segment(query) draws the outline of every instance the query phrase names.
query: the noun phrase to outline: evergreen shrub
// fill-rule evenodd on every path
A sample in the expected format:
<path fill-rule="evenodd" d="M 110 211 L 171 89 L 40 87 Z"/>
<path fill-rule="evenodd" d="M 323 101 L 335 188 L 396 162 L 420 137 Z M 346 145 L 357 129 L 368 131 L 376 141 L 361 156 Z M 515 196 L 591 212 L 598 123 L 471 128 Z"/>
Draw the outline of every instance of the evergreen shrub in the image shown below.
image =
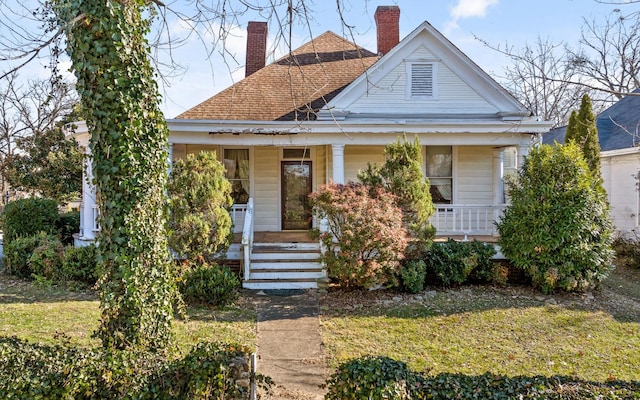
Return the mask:
<path fill-rule="evenodd" d="M 249 350 L 242 345 L 234 344 L 202 342 L 197 345 L 185 356 L 175 360 L 157 352 L 134 350 L 93 349 L 77 348 L 62 344 L 50 346 L 31 343 L 14 337 L 0 339 L 0 399 L 135 399 L 140 400 L 163 399 L 248 399 L 250 373 L 248 369 Z M 263 376 L 257 376 L 256 381 L 268 390 L 272 380 Z"/>
<path fill-rule="evenodd" d="M 95 284 L 99 277 L 99 273 L 97 265 L 97 247 L 93 244 L 81 247 L 75 247 L 69 246 L 65 248 L 62 260 L 62 270 L 60 276 L 61 280 L 68 280 L 82 282 L 92 285 Z"/>
<path fill-rule="evenodd" d="M 2 214 L 3 242 L 7 244 L 16 239 L 22 237 L 34 236 L 41 232 L 48 234 L 56 234 L 58 230 L 57 225 L 59 217 L 58 206 L 54 200 L 42 198 L 27 198 L 9 202 L 5 207 Z"/>
<path fill-rule="evenodd" d="M 424 259 L 427 266 L 427 270 L 441 283 L 446 286 L 453 285 L 460 285 L 471 279 L 486 281 L 492 281 L 494 264 L 491 258 L 495 253 L 494 246 L 473 240 L 465 242 L 450 239 L 446 242 L 435 242 L 425 254 Z"/>
<path fill-rule="evenodd" d="M 74 242 L 73 235 L 79 232 L 80 228 L 80 212 L 76 210 L 72 210 L 64 213 L 59 214 L 58 219 L 56 223 L 56 230 L 58 234 L 63 245 L 73 245 Z"/>
<path fill-rule="evenodd" d="M 598 177 L 594 176 L 587 165 L 579 147 L 574 142 L 564 145 L 552 146 L 544 145 L 531 151 L 518 174 L 517 180 L 510 185 L 511 202 L 497 226 L 500 234 L 499 243 L 503 253 L 515 267 L 522 269 L 531 279 L 533 284 L 544 292 L 549 293 L 559 290 L 570 291 L 584 291 L 597 287 L 612 269 L 612 256 L 613 226 L 610 218 L 607 197 Z"/>
<path fill-rule="evenodd" d="M 204 262 L 191 263 L 189 268 L 182 274 L 179 284 L 179 290 L 185 302 L 190 303 L 199 303 L 209 304 L 218 307 L 223 307 L 232 302 L 238 297 L 240 284 L 239 278 L 228 267 Z"/>
<path fill-rule="evenodd" d="M 426 263 L 422 260 L 410 260 L 403 265 L 401 271 L 402 285 L 405 291 L 412 293 L 416 293 L 424 289 L 426 274 Z"/>

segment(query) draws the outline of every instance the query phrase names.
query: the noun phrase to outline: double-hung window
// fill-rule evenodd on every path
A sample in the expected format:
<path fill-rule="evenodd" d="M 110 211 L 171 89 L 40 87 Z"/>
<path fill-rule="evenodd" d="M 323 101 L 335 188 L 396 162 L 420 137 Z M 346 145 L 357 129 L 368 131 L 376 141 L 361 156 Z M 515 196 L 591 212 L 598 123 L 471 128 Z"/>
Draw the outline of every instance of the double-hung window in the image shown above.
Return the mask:
<path fill-rule="evenodd" d="M 452 204 L 453 176 L 453 159 L 451 146 L 426 146 L 426 176 L 430 182 L 430 192 L 432 197 L 432 201 L 437 204 Z"/>
<path fill-rule="evenodd" d="M 250 174 L 249 153 L 249 149 L 224 149 L 224 164 L 226 171 L 226 176 L 232 186 L 232 190 L 231 195 L 234 201 L 234 204 L 246 204 L 250 196 Z"/>

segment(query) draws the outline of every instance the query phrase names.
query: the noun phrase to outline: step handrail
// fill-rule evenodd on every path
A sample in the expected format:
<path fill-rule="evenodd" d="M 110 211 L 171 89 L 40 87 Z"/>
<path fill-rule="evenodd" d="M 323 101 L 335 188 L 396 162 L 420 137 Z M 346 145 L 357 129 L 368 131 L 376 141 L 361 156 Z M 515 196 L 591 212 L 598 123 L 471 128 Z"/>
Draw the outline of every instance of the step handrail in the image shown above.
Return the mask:
<path fill-rule="evenodd" d="M 244 281 L 250 279 L 250 270 L 251 256 L 254 234 L 254 203 L 253 198 L 249 198 L 247 204 L 244 220 L 241 243 L 243 250 L 243 252 Z"/>

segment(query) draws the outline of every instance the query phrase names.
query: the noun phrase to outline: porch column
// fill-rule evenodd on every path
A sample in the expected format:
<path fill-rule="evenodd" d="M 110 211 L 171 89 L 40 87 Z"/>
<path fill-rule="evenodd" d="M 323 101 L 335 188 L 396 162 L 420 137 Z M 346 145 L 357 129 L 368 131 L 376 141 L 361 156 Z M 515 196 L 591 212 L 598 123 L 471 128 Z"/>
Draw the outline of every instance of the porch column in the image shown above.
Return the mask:
<path fill-rule="evenodd" d="M 524 162 L 524 158 L 528 155 L 530 147 L 529 143 L 525 145 L 521 144 L 517 146 L 517 152 L 516 161 L 517 165 L 515 166 L 517 171 L 518 170 L 520 169 Z"/>
<path fill-rule="evenodd" d="M 95 187 L 92 183 L 93 178 L 92 167 L 92 156 L 89 147 L 85 147 L 85 152 L 82 185 L 82 202 L 83 206 L 81 218 L 81 223 L 82 231 L 80 237 L 80 239 L 87 241 L 93 241 L 95 238 L 95 233 L 94 228 L 96 227 L 94 209 L 96 205 L 96 200 Z"/>
<path fill-rule="evenodd" d="M 344 172 L 344 144 L 332 144 L 332 154 L 333 176 L 333 183 L 343 184 L 345 183 Z"/>
<path fill-rule="evenodd" d="M 168 156 L 168 174 L 170 175 L 172 171 L 173 163 L 173 159 L 172 161 L 173 155 L 173 143 L 169 143 L 167 148 Z"/>
<path fill-rule="evenodd" d="M 494 148 L 493 151 L 493 190 L 493 204 L 496 205 L 502 204 L 505 202 L 504 195 L 504 156 L 503 149 L 498 148 Z"/>

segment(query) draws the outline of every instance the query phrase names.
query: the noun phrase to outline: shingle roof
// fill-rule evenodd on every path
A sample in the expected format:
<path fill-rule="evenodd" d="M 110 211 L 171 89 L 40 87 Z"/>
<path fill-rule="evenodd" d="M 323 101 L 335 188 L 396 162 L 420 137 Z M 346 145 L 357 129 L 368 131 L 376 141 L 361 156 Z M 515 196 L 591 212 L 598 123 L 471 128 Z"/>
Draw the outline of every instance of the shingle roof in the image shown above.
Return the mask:
<path fill-rule="evenodd" d="M 192 108 L 179 115 L 178 119 L 219 120 L 251 120 L 262 121 L 315 119 L 315 113 L 350 83 L 378 60 L 377 55 L 350 42 L 332 32 L 328 31 L 285 56 Z"/>
<path fill-rule="evenodd" d="M 598 115 L 596 121 L 601 151 L 607 151 L 616 150 L 634 147 L 640 145 L 640 89 L 636 89 L 633 93 L 637 95 L 628 95 L 623 98 Z M 555 140 L 559 143 L 565 143 L 566 126 L 562 126 L 551 130 L 543 135 L 543 143 L 548 144 L 553 144 Z"/>

